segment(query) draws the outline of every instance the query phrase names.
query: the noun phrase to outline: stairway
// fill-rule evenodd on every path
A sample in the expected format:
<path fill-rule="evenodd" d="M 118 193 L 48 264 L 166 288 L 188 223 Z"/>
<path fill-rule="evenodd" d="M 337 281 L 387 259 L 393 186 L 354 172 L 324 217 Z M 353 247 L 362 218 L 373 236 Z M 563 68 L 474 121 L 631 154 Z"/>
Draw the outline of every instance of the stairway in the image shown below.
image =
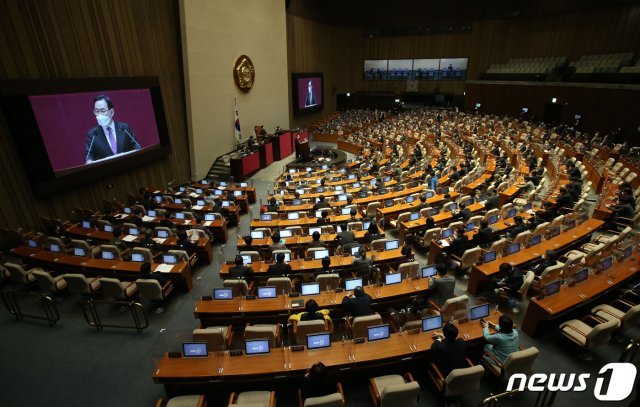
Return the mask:
<path fill-rule="evenodd" d="M 230 180 L 231 178 L 230 167 L 224 164 L 223 155 L 215 161 L 209 171 L 209 177 L 214 177 L 220 180 Z"/>

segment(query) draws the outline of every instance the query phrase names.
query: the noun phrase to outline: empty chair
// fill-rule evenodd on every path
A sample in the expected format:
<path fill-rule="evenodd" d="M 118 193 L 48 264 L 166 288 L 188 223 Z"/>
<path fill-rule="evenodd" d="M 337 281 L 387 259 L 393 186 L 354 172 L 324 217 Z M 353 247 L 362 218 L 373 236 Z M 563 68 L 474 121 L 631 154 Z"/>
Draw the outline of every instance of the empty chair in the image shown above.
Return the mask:
<path fill-rule="evenodd" d="M 182 396 L 177 396 L 173 397 L 167 401 L 166 399 L 162 398 L 158 399 L 154 407 L 206 407 L 207 405 L 204 395 L 184 395 Z"/>
<path fill-rule="evenodd" d="M 634 326 L 640 322 L 640 304 L 633 304 L 621 299 L 616 299 L 610 304 L 600 304 L 592 309 L 592 314 L 597 317 L 605 321 L 614 321 L 618 323 L 617 328 L 621 331 L 625 331 Z"/>
<path fill-rule="evenodd" d="M 530 231 L 524 231 L 520 233 L 518 233 L 515 237 L 512 242 L 513 243 L 520 243 L 523 245 L 528 241 L 532 234 L 532 232 Z"/>
<path fill-rule="evenodd" d="M 301 321 L 293 320 L 293 329 L 295 340 L 298 345 L 302 345 L 306 344 L 307 335 L 320 333 L 327 332 L 328 330 L 327 322 L 324 320 L 317 320 Z"/>
<path fill-rule="evenodd" d="M 154 235 L 159 237 L 161 234 L 167 236 L 165 237 L 170 237 L 172 234 L 172 232 L 170 228 L 162 226 L 159 226 L 154 228 Z"/>
<path fill-rule="evenodd" d="M 269 286 L 276 287 L 276 295 L 284 294 L 288 294 L 292 292 L 292 283 L 290 277 L 270 277 L 267 281 L 266 285 Z"/>
<path fill-rule="evenodd" d="M 574 319 L 560 324 L 561 334 L 567 338 L 579 347 L 580 352 L 579 357 L 589 361 L 592 358 L 591 351 L 595 348 L 609 341 L 613 332 L 621 322 L 611 319 L 604 322 L 591 315 L 587 315 L 583 320 Z M 589 320 L 591 324 L 584 323 Z"/>
<path fill-rule="evenodd" d="M 335 273 L 330 273 L 328 274 L 318 274 L 316 277 L 316 282 L 320 284 L 320 289 L 324 291 L 329 290 L 334 290 L 340 287 L 340 278 L 339 274 Z"/>
<path fill-rule="evenodd" d="M 5 268 L 6 268 L 4 278 L 11 281 L 15 283 L 28 285 L 33 284 L 36 280 L 35 276 L 32 275 L 32 270 L 26 271 L 23 266 L 16 263 L 8 262 L 4 264 Z"/>
<path fill-rule="evenodd" d="M 398 268 L 397 272 L 402 274 L 402 279 L 409 279 L 413 278 L 418 277 L 418 273 L 420 265 L 418 262 L 412 261 L 414 262 L 408 262 L 400 264 Z"/>
<path fill-rule="evenodd" d="M 453 260 L 452 261 L 461 271 L 465 271 L 471 268 L 475 264 L 479 261 L 482 254 L 482 249 L 479 247 L 474 247 L 476 248 L 467 249 L 463 254 L 461 258 L 458 258 L 454 255 L 451 256 Z"/>
<path fill-rule="evenodd" d="M 260 324 L 252 325 L 248 323 L 245 328 L 244 332 L 244 336 L 245 340 L 252 339 L 269 339 L 270 347 L 273 348 L 279 346 L 280 340 L 280 324 Z"/>
<path fill-rule="evenodd" d="M 437 239 L 440 237 L 442 228 L 436 227 L 436 228 L 432 228 L 425 231 L 424 235 L 420 236 L 421 235 L 416 235 L 416 241 L 420 246 L 427 249 L 430 245 L 431 240 Z"/>
<path fill-rule="evenodd" d="M 291 226 L 284 228 L 287 230 L 291 230 L 293 236 L 299 236 L 303 235 L 303 230 L 301 226 Z"/>
<path fill-rule="evenodd" d="M 494 216 L 499 216 L 500 212 L 499 209 L 495 208 L 497 209 L 492 209 L 487 211 L 484 217 L 487 222 L 488 222 L 491 217 Z"/>
<path fill-rule="evenodd" d="M 101 286 L 98 278 L 88 278 L 82 274 L 77 274 L 71 273 L 69 274 L 64 274 L 63 277 L 67 285 L 68 291 L 73 294 L 79 294 L 89 296 L 91 296 L 100 289 Z"/>
<path fill-rule="evenodd" d="M 376 313 L 371 315 L 354 317 L 352 321 L 346 320 L 347 325 L 347 329 L 349 329 L 353 338 L 363 338 L 367 337 L 367 331 L 368 327 L 382 324 L 382 320 L 379 314 Z"/>
<path fill-rule="evenodd" d="M 276 396 L 274 391 L 248 391 L 238 394 L 232 392 L 229 398 L 228 406 L 238 405 L 239 406 L 248 406 L 255 407 L 259 406 L 266 407 L 275 407 L 276 403 Z"/>
<path fill-rule="evenodd" d="M 253 290 L 253 282 L 249 283 L 243 279 L 225 279 L 223 282 L 223 286 L 228 288 L 232 288 L 232 292 L 234 297 L 239 296 L 245 296 L 250 294 Z"/>
<path fill-rule="evenodd" d="M 355 221 L 357 222 L 350 222 L 347 224 L 349 232 L 350 231 L 362 231 L 363 229 L 363 223 L 359 221 Z"/>
<path fill-rule="evenodd" d="M 44 293 L 60 294 L 66 290 L 67 285 L 62 275 L 60 275 L 53 277 L 50 273 L 38 268 L 30 270 L 32 275 L 35 279 L 40 290 Z"/>
<path fill-rule="evenodd" d="M 47 250 L 54 251 L 51 247 L 52 245 L 57 246 L 58 249 L 55 251 L 58 251 L 62 253 L 66 253 L 65 245 L 62 240 L 58 237 L 48 236 L 44 241 L 44 246 Z"/>
<path fill-rule="evenodd" d="M 324 234 L 334 234 L 335 232 L 333 225 L 324 225 L 322 226 L 321 227 L 321 233 Z"/>
<path fill-rule="evenodd" d="M 506 238 L 502 238 L 498 240 L 492 243 L 493 244 L 489 247 L 488 251 L 496 251 L 496 253 L 499 253 L 503 251 L 507 243 L 507 239 Z"/>
<path fill-rule="evenodd" d="M 210 352 L 227 350 L 230 347 L 233 336 L 232 325 L 227 326 L 217 326 L 194 329 L 192 335 L 194 341 L 203 342 L 207 342 L 207 350 Z"/>
<path fill-rule="evenodd" d="M 462 295 L 460 296 L 451 298 L 445 301 L 445 302 L 441 307 L 434 303 L 435 302 L 430 302 L 431 306 L 435 312 L 441 316 L 443 321 L 447 321 L 458 320 L 466 318 L 467 314 L 467 305 L 470 298 L 466 295 Z"/>
<path fill-rule="evenodd" d="M 367 205 L 366 214 L 366 216 L 371 218 L 375 218 L 377 214 L 377 210 L 380 206 L 382 202 L 377 201 L 376 202 L 372 202 Z"/>
<path fill-rule="evenodd" d="M 391 406 L 396 407 L 400 406 L 404 407 L 417 406 L 418 396 L 420 389 L 419 384 L 413 378 L 409 372 L 404 377 L 397 375 L 386 375 L 370 379 L 369 390 L 375 407 Z"/>
<path fill-rule="evenodd" d="M 135 282 L 122 282 L 115 278 L 107 278 L 103 277 L 98 279 L 101 286 L 104 294 L 109 297 L 118 300 L 125 301 L 130 299 L 139 291 Z"/>
<path fill-rule="evenodd" d="M 164 312 L 164 307 L 162 306 L 170 294 L 173 290 L 173 284 L 169 281 L 162 285 L 155 279 L 137 279 L 135 282 L 139 291 L 140 297 L 158 303 L 153 312 L 157 314 Z"/>
<path fill-rule="evenodd" d="M 252 263 L 255 262 L 259 262 L 260 260 L 260 255 L 258 251 L 240 251 L 239 255 L 247 255 L 251 256 L 251 259 Z"/>
<path fill-rule="evenodd" d="M 257 232 L 261 231 L 265 237 L 267 237 L 271 236 L 272 232 L 270 228 L 256 228 L 255 231 Z"/>
<path fill-rule="evenodd" d="M 445 378 L 440 371 L 438 367 L 435 363 L 430 363 L 428 373 L 430 378 L 440 393 L 446 398 L 460 396 L 479 389 L 480 381 L 486 370 L 480 365 L 475 366 L 467 359 L 470 367 L 456 369 L 452 370 Z"/>
<path fill-rule="evenodd" d="M 387 241 L 387 239 L 378 239 L 371 242 L 371 250 L 374 251 L 381 251 L 385 249 L 385 245 Z"/>
<path fill-rule="evenodd" d="M 319 397 L 310 397 L 304 400 L 302 398 L 302 392 L 300 388 L 298 392 L 299 400 L 299 407 L 341 407 L 345 405 L 343 390 L 340 382 L 337 383 L 338 392 L 323 396 Z"/>
<path fill-rule="evenodd" d="M 409 220 L 411 213 L 412 212 L 403 212 L 394 220 L 392 220 L 388 222 L 393 228 L 398 229 L 400 224 Z"/>
<path fill-rule="evenodd" d="M 100 245 L 99 248 L 101 258 L 105 258 L 112 257 L 111 260 L 120 260 L 122 259 L 120 250 L 114 245 Z M 106 252 L 110 253 L 110 256 L 106 257 L 103 253 L 104 253 Z"/>
<path fill-rule="evenodd" d="M 93 254 L 94 250 L 89 244 L 89 243 L 83 240 L 79 240 L 73 239 L 75 240 L 71 240 L 70 246 L 71 252 L 75 255 L 74 249 L 76 248 L 80 248 L 84 250 L 85 257 L 93 257 L 94 253 Z"/>
<path fill-rule="evenodd" d="M 152 262 L 154 258 L 153 254 L 150 249 L 141 247 L 134 247 L 131 251 L 131 255 L 132 259 L 137 258 L 140 256 L 142 257 L 143 261 L 148 262 Z"/>
<path fill-rule="evenodd" d="M 190 257 L 186 251 L 182 250 L 168 250 L 166 253 L 170 255 L 174 255 L 179 262 L 190 262 Z"/>
<path fill-rule="evenodd" d="M 495 377 L 500 378 L 503 383 L 506 383 L 513 374 L 520 373 L 527 375 L 532 374 L 534 362 L 540 351 L 535 347 L 531 347 L 520 351 L 514 352 L 505 359 L 503 363 L 502 363 L 489 352 L 485 352 L 482 359 L 483 364 L 486 370 L 494 375 Z"/>

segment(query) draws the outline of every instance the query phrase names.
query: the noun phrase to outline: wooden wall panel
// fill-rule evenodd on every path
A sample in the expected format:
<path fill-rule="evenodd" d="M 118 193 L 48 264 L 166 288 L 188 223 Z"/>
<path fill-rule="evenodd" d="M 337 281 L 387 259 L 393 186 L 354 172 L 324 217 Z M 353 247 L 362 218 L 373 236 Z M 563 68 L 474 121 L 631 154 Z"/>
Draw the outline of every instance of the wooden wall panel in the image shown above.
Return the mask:
<path fill-rule="evenodd" d="M 335 107 L 335 93 L 362 91 L 405 92 L 406 83 L 399 81 L 362 81 L 363 59 L 380 59 L 462 57 L 469 57 L 468 79 L 478 79 L 493 63 L 506 63 L 509 58 L 555 56 L 566 56 L 572 59 L 588 54 L 638 51 L 640 44 L 640 5 L 625 4 L 616 6 L 539 17 L 474 21 L 471 33 L 460 33 L 417 36 L 383 37 L 365 37 L 361 29 L 337 27 L 325 25 L 292 15 L 287 17 L 289 72 L 302 72 L 311 69 L 325 73 L 326 93 L 325 114 L 333 112 Z M 463 81 L 420 82 L 420 92 L 433 92 L 438 86 L 440 91 L 462 94 L 465 88 Z M 301 125 L 317 119 L 320 115 L 292 119 L 291 123 Z"/>
<path fill-rule="evenodd" d="M 172 152 L 169 157 L 146 164 L 126 173 L 121 173 L 78 188 L 39 200 L 34 197 L 14 145 L 4 116 L 0 113 L 0 172 L 0 195 L 4 197 L 0 210 L 0 226 L 40 229 L 39 216 L 68 218 L 74 206 L 101 209 L 103 198 L 126 200 L 127 193 L 137 191 L 140 186 L 163 185 L 171 180 L 186 181 L 189 177 L 189 160 L 178 7 L 176 0 L 116 0 L 105 2 L 95 2 L 83 0 L 0 0 L 0 79 L 48 79 L 108 77 L 158 76 L 161 85 Z M 114 185 L 113 189 L 107 189 L 107 185 Z"/>

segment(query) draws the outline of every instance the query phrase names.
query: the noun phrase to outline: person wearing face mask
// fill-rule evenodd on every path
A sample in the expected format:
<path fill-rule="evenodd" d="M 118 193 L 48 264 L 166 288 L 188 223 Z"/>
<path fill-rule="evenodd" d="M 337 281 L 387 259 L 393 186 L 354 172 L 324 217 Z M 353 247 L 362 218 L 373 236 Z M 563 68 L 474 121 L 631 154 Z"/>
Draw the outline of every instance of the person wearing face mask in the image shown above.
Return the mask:
<path fill-rule="evenodd" d="M 135 137 L 134 133 L 127 123 L 113 121 L 113 118 L 115 113 L 113 104 L 110 98 L 105 95 L 97 95 L 94 100 L 93 112 L 96 118 L 98 125 L 88 131 L 86 135 L 85 163 L 88 164 L 95 161 L 122 153 L 141 149 L 142 147 Z"/>

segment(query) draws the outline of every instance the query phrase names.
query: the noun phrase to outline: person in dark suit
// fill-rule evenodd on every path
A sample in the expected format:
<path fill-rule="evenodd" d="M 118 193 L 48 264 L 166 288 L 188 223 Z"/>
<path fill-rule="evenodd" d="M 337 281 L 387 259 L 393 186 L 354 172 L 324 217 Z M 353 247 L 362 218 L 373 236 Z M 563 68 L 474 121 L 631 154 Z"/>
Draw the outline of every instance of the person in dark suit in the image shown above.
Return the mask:
<path fill-rule="evenodd" d="M 328 370 L 322 362 L 316 362 L 306 373 L 301 388 L 302 397 L 303 401 L 309 398 L 326 396 L 338 392 L 338 388 L 336 382 L 330 378 Z"/>
<path fill-rule="evenodd" d="M 353 231 L 347 230 L 347 224 L 344 223 L 340 225 L 342 232 L 338 233 L 336 238 L 338 239 L 340 243 L 343 247 L 346 245 L 354 243 L 355 239 L 355 236 Z"/>
<path fill-rule="evenodd" d="M 349 296 L 344 296 L 342 303 L 346 309 L 347 313 L 354 317 L 360 316 L 364 316 L 373 314 L 372 299 L 370 295 L 366 293 L 362 287 L 359 286 L 354 289 L 353 295 Z"/>
<path fill-rule="evenodd" d="M 315 231 L 312 235 L 312 240 L 309 244 L 309 248 L 325 248 L 327 247 L 325 243 L 320 240 L 321 236 L 319 232 Z"/>
<path fill-rule="evenodd" d="M 493 232 L 491 228 L 489 228 L 487 220 L 482 220 L 480 224 L 480 228 L 478 232 L 473 236 L 471 243 L 472 246 L 477 246 L 486 247 L 493 242 Z"/>
<path fill-rule="evenodd" d="M 487 195 L 487 199 L 484 205 L 486 210 L 489 211 L 489 210 L 498 208 L 499 204 L 499 198 L 497 194 L 493 191 L 489 191 Z"/>
<path fill-rule="evenodd" d="M 235 265 L 229 268 L 229 278 L 243 278 L 248 277 L 253 275 L 253 271 L 251 267 L 244 265 L 242 257 L 238 254 L 235 258 Z"/>
<path fill-rule="evenodd" d="M 330 208 L 330 204 L 329 203 L 325 201 L 325 199 L 324 195 L 320 195 L 318 198 L 319 199 L 317 203 L 314 204 L 313 210 L 316 211 L 323 209 Z"/>
<path fill-rule="evenodd" d="M 267 274 L 271 276 L 284 276 L 292 274 L 292 267 L 288 264 L 284 263 L 285 257 L 285 253 L 277 253 L 275 257 L 276 257 L 276 263 L 269 266 Z"/>
<path fill-rule="evenodd" d="M 454 217 L 454 219 L 459 220 L 460 220 L 466 223 L 472 215 L 472 213 L 468 207 L 467 208 L 465 204 L 461 203 L 459 207 L 460 209 L 459 213 L 457 213 Z"/>
<path fill-rule="evenodd" d="M 95 114 L 98 125 L 89 130 L 86 135 L 85 162 L 87 164 L 97 160 L 112 156 L 116 154 L 132 151 L 140 150 L 141 146 L 135 137 L 133 131 L 127 123 L 113 121 L 113 118 L 115 113 L 113 104 L 110 98 L 105 95 L 99 95 L 94 98 L 94 106 L 93 113 Z"/>
<path fill-rule="evenodd" d="M 514 219 L 515 224 L 512 228 L 507 234 L 507 236 L 511 239 L 515 238 L 519 233 L 529 230 L 523 219 L 521 216 L 515 216 Z"/>
<path fill-rule="evenodd" d="M 321 211 L 321 218 L 318 219 L 317 224 L 320 225 L 329 225 L 331 222 L 329 218 L 329 211 L 325 209 Z"/>
<path fill-rule="evenodd" d="M 467 237 L 464 232 L 464 228 L 460 227 L 455 230 L 455 237 L 451 243 L 448 249 L 448 253 L 457 257 L 461 258 L 463 254 L 469 247 L 469 241 Z"/>
<path fill-rule="evenodd" d="M 442 374 L 446 378 L 449 373 L 455 369 L 465 368 L 469 366 L 465 358 L 465 343 L 463 339 L 457 338 L 458 334 L 458 330 L 456 326 L 448 322 L 443 328 L 443 336 L 437 338 L 432 345 L 431 350 L 435 363 Z"/>
<path fill-rule="evenodd" d="M 305 103 L 304 106 L 306 107 L 315 106 L 317 103 L 315 96 L 315 93 L 313 89 L 312 83 L 310 80 L 308 83 L 308 91 L 305 99 Z"/>
<path fill-rule="evenodd" d="M 540 276 L 546 268 L 551 267 L 557 265 L 556 254 L 553 250 L 547 250 L 545 254 L 542 255 L 542 262 L 537 265 L 531 269 L 536 275 L 536 276 Z"/>

